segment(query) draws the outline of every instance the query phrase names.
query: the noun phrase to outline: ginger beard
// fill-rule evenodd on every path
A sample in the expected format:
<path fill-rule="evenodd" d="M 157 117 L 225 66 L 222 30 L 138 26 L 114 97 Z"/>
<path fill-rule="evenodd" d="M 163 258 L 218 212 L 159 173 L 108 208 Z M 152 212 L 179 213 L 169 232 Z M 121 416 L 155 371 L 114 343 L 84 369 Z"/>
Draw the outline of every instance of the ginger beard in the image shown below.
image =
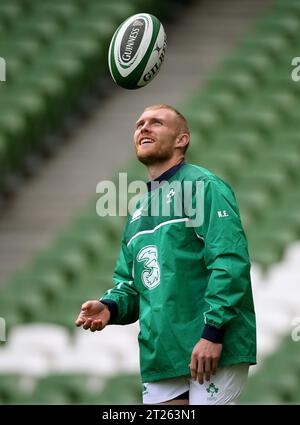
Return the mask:
<path fill-rule="evenodd" d="M 139 161 L 145 165 L 152 165 L 158 163 L 162 163 L 171 159 L 173 155 L 174 140 L 170 146 L 170 144 L 160 143 L 154 140 L 153 144 L 146 144 L 140 147 L 136 147 L 136 154 Z"/>

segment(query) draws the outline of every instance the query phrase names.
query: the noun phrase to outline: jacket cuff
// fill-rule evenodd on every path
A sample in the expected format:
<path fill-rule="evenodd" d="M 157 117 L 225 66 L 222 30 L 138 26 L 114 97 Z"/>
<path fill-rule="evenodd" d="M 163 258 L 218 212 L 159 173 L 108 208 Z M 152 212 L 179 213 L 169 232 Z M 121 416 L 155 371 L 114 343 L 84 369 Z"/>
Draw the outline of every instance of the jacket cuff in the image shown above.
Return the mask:
<path fill-rule="evenodd" d="M 110 311 L 110 321 L 114 320 L 117 317 L 118 313 L 118 305 L 115 301 L 107 299 L 101 300 L 103 299 L 98 300 L 103 304 L 107 306 L 109 311 Z"/>
<path fill-rule="evenodd" d="M 202 339 L 203 338 L 212 342 L 217 343 L 223 343 L 224 336 L 225 332 L 225 329 L 220 329 L 210 325 L 206 324 L 203 331 L 202 335 Z"/>

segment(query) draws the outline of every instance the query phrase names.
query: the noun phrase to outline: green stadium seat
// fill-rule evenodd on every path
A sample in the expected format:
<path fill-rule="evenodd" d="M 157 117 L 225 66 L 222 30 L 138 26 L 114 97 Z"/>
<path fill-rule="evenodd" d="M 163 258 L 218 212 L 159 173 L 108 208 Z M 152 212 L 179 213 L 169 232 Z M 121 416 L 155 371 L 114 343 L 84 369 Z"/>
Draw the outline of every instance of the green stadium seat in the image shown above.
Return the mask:
<path fill-rule="evenodd" d="M 204 135 L 208 135 L 215 131 L 221 125 L 222 117 L 214 110 L 204 107 L 195 109 L 189 113 L 187 117 L 190 127 L 197 132 Z"/>
<path fill-rule="evenodd" d="M 277 113 L 276 113 L 271 105 L 268 108 L 264 106 L 260 105 L 253 105 L 252 109 L 241 109 L 236 111 L 234 118 L 234 120 L 231 125 L 233 129 L 244 129 L 247 131 L 259 131 L 262 135 L 266 136 L 273 132 L 282 125 L 282 117 Z"/>
<path fill-rule="evenodd" d="M 22 391 L 21 386 L 22 379 L 19 375 L 11 374 L 1 374 L 0 377 L 0 404 L 2 405 L 7 404 L 11 404 L 15 403 L 17 399 L 21 396 Z"/>
<path fill-rule="evenodd" d="M 6 60 L 6 72 L 9 77 L 11 82 L 15 82 L 15 81 L 22 73 L 23 72 L 26 65 L 25 65 L 24 61 L 19 58 L 14 56 Z"/>
<path fill-rule="evenodd" d="M 254 166 L 244 172 L 239 184 L 237 188 L 246 190 L 251 187 L 257 188 L 260 186 L 267 192 L 275 198 L 281 195 L 289 183 L 290 179 L 288 175 L 280 164 L 271 164 L 273 168 L 265 169 L 263 165 Z"/>
<path fill-rule="evenodd" d="M 262 24 L 264 24 L 259 28 L 259 32 L 263 37 L 266 34 L 274 35 L 279 33 L 283 35 L 287 39 L 293 39 L 298 38 L 300 27 L 300 23 L 299 19 L 295 16 L 287 15 L 289 16 L 281 16 L 276 19 L 272 16 L 269 18 L 264 20 Z"/>
<path fill-rule="evenodd" d="M 39 90 L 35 90 L 24 87 L 22 89 L 18 88 L 12 87 L 8 94 L 10 95 L 3 99 L 6 105 L 14 105 L 24 114 L 28 128 L 28 134 L 27 143 L 29 150 L 36 151 L 40 150 L 40 142 L 39 137 L 43 129 L 44 131 L 44 124 L 46 112 L 46 99 Z"/>
<path fill-rule="evenodd" d="M 71 285 L 73 279 L 78 276 L 84 273 L 88 266 L 88 262 L 85 254 L 82 249 L 78 246 L 66 246 L 65 249 L 62 245 L 60 248 L 55 245 L 47 252 L 40 255 L 37 259 L 35 265 L 41 267 L 50 266 L 55 268 L 62 273 L 69 285 Z"/>
<path fill-rule="evenodd" d="M 108 19 L 116 25 L 120 24 L 122 20 L 124 20 L 128 17 L 138 12 L 137 8 L 134 4 L 134 2 L 126 2 L 122 0 L 116 0 L 113 2 L 106 2 L 92 1 L 87 11 L 87 15 L 92 17 L 96 17 L 100 20 L 104 20 Z"/>
<path fill-rule="evenodd" d="M 99 400 L 99 404 L 142 404 L 141 395 L 141 384 L 140 379 L 137 375 L 129 374 L 125 375 L 114 377 L 108 380 L 100 395 Z"/>
<path fill-rule="evenodd" d="M 6 105 L 0 103 L 0 126 L 1 130 L 6 136 L 8 143 L 7 145 L 8 149 L 8 155 L 9 165 L 12 170 L 17 170 L 21 168 L 22 161 L 25 155 L 28 151 L 28 146 L 29 127 L 25 117 L 24 113 L 20 111 L 15 107 L 10 106 Z"/>
<path fill-rule="evenodd" d="M 1 38 L 4 37 L 5 31 L 6 31 L 6 27 L 4 23 L 0 21 L 0 32 Z"/>
<path fill-rule="evenodd" d="M 5 179 L 9 171 L 8 156 L 8 144 L 7 140 L 3 134 L 0 134 L 0 192 L 4 190 L 5 184 Z"/>
<path fill-rule="evenodd" d="M 99 222 L 101 222 L 101 226 L 103 226 L 103 232 L 114 245 L 119 245 L 121 236 L 125 225 L 125 217 L 119 216 L 107 216 L 105 217 L 98 217 Z"/>
<path fill-rule="evenodd" d="M 239 204 L 242 211 L 242 217 L 244 213 L 250 214 L 257 219 L 262 216 L 266 210 L 272 205 L 272 197 L 263 187 L 247 186 L 246 183 L 244 188 L 240 185 L 237 184 L 237 186 L 235 189 L 235 193 Z"/>
<path fill-rule="evenodd" d="M 216 111 L 220 113 L 220 115 L 224 118 L 228 117 L 228 116 L 233 108 L 237 106 L 239 102 L 239 98 L 233 93 L 229 93 L 225 91 L 226 92 L 211 93 L 211 94 L 207 96 L 207 103 L 210 104 L 216 108 Z M 206 99 L 204 102 L 206 103 Z"/>
<path fill-rule="evenodd" d="M 285 225 L 281 224 L 281 226 L 274 226 L 274 222 L 269 222 L 265 219 L 262 223 L 263 230 L 261 230 L 260 235 L 261 238 L 265 238 L 265 240 L 268 240 L 270 245 L 274 244 L 278 246 L 283 253 L 284 247 L 291 243 L 295 240 L 296 235 L 293 227 L 287 224 Z"/>
<path fill-rule="evenodd" d="M 59 298 L 65 287 L 68 287 L 68 283 L 63 275 L 57 268 L 52 267 L 46 268 L 40 271 L 39 270 L 35 273 L 33 273 L 32 282 L 31 281 L 32 286 L 36 288 L 36 291 L 39 291 L 45 299 L 47 303 L 47 305 Z"/>
<path fill-rule="evenodd" d="M 290 224 L 287 220 L 284 222 L 277 222 L 271 216 L 269 221 L 266 217 L 262 218 L 256 231 L 249 234 L 249 242 L 252 254 L 253 260 L 258 262 L 268 268 L 272 264 L 279 261 L 283 254 L 285 246 L 293 242 L 296 238 L 295 227 Z"/>
<path fill-rule="evenodd" d="M 20 311 L 15 304 L 15 301 L 16 295 L 11 293 L 13 291 L 9 290 L 10 292 L 6 294 L 2 289 L 0 293 L 1 293 L 0 309 L 0 317 L 4 317 L 6 324 L 6 330 L 9 335 L 9 333 L 10 329 L 24 321 L 24 317 L 23 315 Z"/>
<path fill-rule="evenodd" d="M 61 79 L 64 84 L 65 88 L 66 96 L 63 100 L 63 104 L 57 105 L 63 108 L 64 114 L 61 114 L 61 120 L 66 113 L 71 111 L 75 101 L 76 95 L 78 94 L 78 90 L 82 84 L 82 73 L 84 68 L 84 64 L 78 59 L 65 55 L 65 57 L 56 55 L 50 55 L 48 54 L 47 58 L 41 57 L 36 65 L 37 69 L 42 73 L 47 72 L 47 70 L 51 70 L 52 76 L 56 76 Z"/>
<path fill-rule="evenodd" d="M 292 80 L 291 75 L 292 69 L 290 57 L 286 62 L 286 70 L 283 72 L 274 71 L 270 70 L 268 77 L 268 79 L 266 83 L 265 90 L 269 92 L 272 91 L 276 92 L 280 88 L 281 91 L 285 91 L 286 93 L 290 93 L 298 98 L 299 98 L 300 94 L 300 88 L 298 84 Z M 289 112 L 293 112 L 292 110 Z"/>
<path fill-rule="evenodd" d="M 236 95 L 225 90 L 221 91 L 213 92 L 207 94 L 205 93 L 202 95 L 201 100 L 196 96 L 192 98 L 188 105 L 183 108 L 183 113 L 187 118 L 189 123 L 189 116 L 194 117 L 196 110 L 206 110 L 217 115 L 224 124 L 230 117 L 233 109 L 236 108 L 240 101 L 240 100 Z"/>
<path fill-rule="evenodd" d="M 40 69 L 40 67 L 36 65 L 34 69 L 32 69 L 30 73 L 24 75 L 18 79 L 18 89 L 24 89 L 24 87 L 34 91 L 38 90 L 45 98 L 47 102 L 47 113 L 44 122 L 44 128 L 49 131 L 55 129 L 57 125 L 61 122 L 64 113 L 65 102 L 67 102 L 67 86 L 63 79 L 57 73 L 45 68 L 46 69 Z"/>
<path fill-rule="evenodd" d="M 19 19 L 22 14 L 23 10 L 21 3 L 18 4 L 9 0 L 1 0 L 0 7 L 0 22 L 4 23 L 5 25 L 9 27 L 10 26 L 14 23 L 18 21 L 18 17 Z"/>
<path fill-rule="evenodd" d="M 44 404 L 51 405 L 60 405 L 71 404 L 71 402 L 70 398 L 67 393 L 59 388 L 57 388 L 54 390 L 51 388 L 47 388 L 46 383 L 45 385 L 41 390 L 38 386 L 38 390 L 32 398 L 32 402 L 29 404 L 33 404 L 37 405 L 41 404 L 46 405 Z M 46 377 L 45 380 L 47 379 Z"/>
<path fill-rule="evenodd" d="M 31 35 L 35 37 L 35 39 L 45 44 L 47 44 L 54 40 L 62 30 L 63 28 L 58 19 L 53 17 L 45 16 L 37 16 L 33 13 L 30 17 L 18 23 L 16 29 L 15 34 L 20 37 Z"/>
<path fill-rule="evenodd" d="M 260 81 L 260 83 L 264 82 L 268 75 L 269 70 L 273 67 L 272 57 L 264 52 L 258 52 L 254 51 L 250 51 L 248 55 L 245 55 L 244 52 L 232 58 L 229 58 L 222 66 L 222 73 L 227 74 L 234 72 L 239 72 L 243 73 L 248 72 L 252 76 L 255 81 Z"/>
<path fill-rule="evenodd" d="M 76 246 L 80 248 L 84 252 L 88 259 L 90 263 L 97 262 L 101 261 L 101 255 L 105 252 L 108 241 L 101 232 L 97 232 L 95 228 L 91 227 L 83 230 L 81 226 L 75 226 L 70 229 L 68 233 L 60 236 L 57 240 L 57 246 L 62 248 Z"/>
<path fill-rule="evenodd" d="M 56 324 L 65 327 L 68 331 L 73 332 L 76 328 L 75 323 L 74 323 L 80 311 L 81 306 L 84 301 L 86 301 L 87 297 L 90 293 L 87 290 L 85 297 L 78 298 L 75 301 L 73 296 L 71 302 L 68 297 L 64 297 L 64 299 L 55 301 L 40 313 L 40 314 L 36 319 L 37 322 L 49 324 Z"/>
<path fill-rule="evenodd" d="M 262 102 L 268 107 L 268 105 L 273 105 L 274 109 L 279 113 L 281 118 L 285 119 L 289 119 L 289 116 L 292 110 L 297 107 L 298 101 L 297 97 L 294 92 L 279 88 L 276 90 L 273 89 L 263 94 L 262 98 Z"/>
<path fill-rule="evenodd" d="M 101 77 L 106 69 L 106 63 L 104 60 L 104 52 L 105 50 L 103 44 L 105 42 L 100 43 L 94 35 L 90 33 L 85 34 L 85 32 L 75 32 L 77 33 L 72 33 L 57 42 L 53 48 L 53 60 L 64 59 L 70 58 L 70 60 L 75 60 L 79 61 L 81 68 L 80 80 L 79 81 L 80 87 L 84 87 L 92 83 L 93 80 Z M 74 88 L 75 95 L 78 94 L 78 88 L 71 79 L 68 86 L 77 88 L 77 92 Z"/>
<path fill-rule="evenodd" d="M 266 270 L 272 265 L 279 262 L 283 252 L 278 246 L 274 246 L 270 245 L 270 239 L 256 239 L 255 244 L 251 242 L 251 238 L 248 238 L 249 245 L 249 249 L 250 257 L 252 262 L 256 262 L 261 265 L 262 268 Z M 248 229 L 248 237 L 252 234 Z"/>
<path fill-rule="evenodd" d="M 82 291 L 82 299 L 86 298 L 86 285 L 88 285 L 90 292 L 91 290 L 97 299 L 103 292 L 107 290 L 113 286 L 113 268 L 117 259 L 118 252 L 116 251 L 113 253 L 115 254 L 112 261 L 112 269 L 111 271 L 107 265 L 103 266 L 101 263 L 97 266 L 96 266 L 85 275 L 77 285 L 78 288 L 84 288 L 84 291 Z M 78 289 L 78 295 L 80 292 Z"/>
<path fill-rule="evenodd" d="M 33 399 L 36 404 L 78 404 L 83 399 L 88 399 L 88 395 L 95 392 L 100 393 L 102 385 L 102 381 L 96 378 L 83 375 L 59 374 L 53 374 L 53 375 L 40 379 L 33 395 Z"/>
<path fill-rule="evenodd" d="M 272 9 L 270 14 L 271 18 L 276 19 L 286 18 L 291 17 L 300 17 L 300 9 L 299 2 L 292 0 L 286 0 L 285 2 L 277 1 L 275 3 L 273 8 Z"/>
<path fill-rule="evenodd" d="M 9 41 L 6 45 L 9 50 L 11 48 L 8 58 L 12 55 L 13 57 L 22 58 L 27 64 L 31 62 L 36 59 L 43 47 L 42 43 L 32 34 L 25 34 L 21 36 L 10 37 Z"/>
<path fill-rule="evenodd" d="M 298 213 L 299 209 L 295 205 L 287 203 L 282 205 L 282 202 L 276 209 L 272 210 L 269 216 L 268 215 L 268 220 L 265 224 L 266 228 L 264 230 L 269 228 L 274 229 L 283 228 L 283 231 L 286 231 L 285 237 L 286 239 L 285 243 L 286 245 L 292 241 L 300 237 L 300 218 Z M 291 205 L 293 205 L 292 209 Z"/>
<path fill-rule="evenodd" d="M 21 299 L 17 301 L 16 306 L 17 310 L 23 319 L 24 322 L 29 322 L 37 320 L 40 318 L 45 308 L 45 301 L 43 295 L 39 292 L 35 293 L 24 293 Z"/>
<path fill-rule="evenodd" d="M 246 37 L 242 44 L 242 49 L 245 49 L 245 54 L 249 47 L 257 49 L 259 51 L 261 50 L 265 52 L 266 55 L 274 56 L 275 60 L 280 56 L 285 53 L 289 46 L 289 41 L 282 33 L 278 32 L 275 34 L 266 34 L 262 35 L 258 33 L 253 33 Z"/>
<path fill-rule="evenodd" d="M 277 164 L 284 169 L 284 172 L 291 177 L 291 179 L 297 178 L 299 175 L 299 169 L 300 151 L 297 147 L 289 146 L 284 141 L 279 144 L 272 146 L 271 150 L 266 147 L 261 153 L 261 161 L 265 160 L 266 162 L 270 161 L 272 163 Z"/>
<path fill-rule="evenodd" d="M 257 378 L 255 375 L 254 377 L 250 377 L 240 398 L 240 404 L 275 404 L 273 405 L 281 404 L 282 401 L 279 393 L 272 387 L 270 385 L 264 378 Z"/>
<path fill-rule="evenodd" d="M 5 57 L 6 61 L 7 69 L 7 73 L 10 77 L 11 82 L 17 79 L 24 72 L 25 68 L 37 58 L 42 48 L 42 44 L 31 35 L 28 36 L 24 36 L 21 38 L 12 37 L 8 40 L 4 40 L 0 42 L 0 48 L 1 54 Z"/>
<path fill-rule="evenodd" d="M 69 1 L 63 0 L 60 2 L 46 1 L 34 3 L 34 12 L 39 16 L 52 17 L 56 20 L 65 25 L 65 24 L 69 25 L 73 21 L 75 20 L 80 10 L 79 5 L 73 1 Z"/>
<path fill-rule="evenodd" d="M 243 98 L 252 94 L 255 93 L 259 86 L 259 82 L 250 72 L 246 71 L 239 71 L 227 73 L 220 74 L 222 73 L 217 74 L 213 79 L 208 80 L 209 90 L 216 92 L 227 90 L 231 92 L 238 97 Z"/>
<path fill-rule="evenodd" d="M 297 129 L 294 130 L 289 128 L 278 132 L 274 138 L 274 142 L 278 145 L 279 145 L 293 149 L 297 149 L 299 152 L 300 148 L 300 138 Z"/>
<path fill-rule="evenodd" d="M 213 171 L 218 168 L 219 171 L 223 170 L 222 174 L 224 173 L 223 177 L 227 176 L 230 177 L 230 180 L 234 180 L 239 177 L 241 167 L 244 167 L 247 161 L 244 156 L 238 148 L 234 150 L 228 150 L 227 147 L 222 151 L 218 146 L 218 148 L 212 149 L 207 153 L 203 152 L 200 156 L 199 160 L 203 166 L 212 170 Z M 202 161 L 200 160 L 202 155 Z"/>
<path fill-rule="evenodd" d="M 101 46 L 105 46 L 110 40 L 116 28 L 114 23 L 112 19 L 108 18 L 104 19 L 99 19 L 99 16 L 83 16 L 77 20 L 72 26 L 69 35 L 71 34 L 77 37 L 84 34 L 86 36 L 92 36 L 94 40 L 96 40 Z"/>
<path fill-rule="evenodd" d="M 255 375 L 249 379 L 243 394 L 242 392 L 241 402 L 273 403 L 277 404 L 288 403 L 299 403 L 300 399 L 298 390 L 300 382 L 299 377 L 300 364 L 299 359 L 299 352 L 298 345 L 292 339 L 289 333 L 283 339 L 280 345 L 275 352 L 263 360 L 261 367 Z"/>
<path fill-rule="evenodd" d="M 257 130 L 258 129 L 249 130 L 241 129 L 236 131 L 230 130 L 220 131 L 216 136 L 215 149 L 218 147 L 221 151 L 225 150 L 236 151 L 241 152 L 245 158 L 252 159 L 256 158 L 257 154 L 262 148 L 264 146 L 265 140 Z"/>

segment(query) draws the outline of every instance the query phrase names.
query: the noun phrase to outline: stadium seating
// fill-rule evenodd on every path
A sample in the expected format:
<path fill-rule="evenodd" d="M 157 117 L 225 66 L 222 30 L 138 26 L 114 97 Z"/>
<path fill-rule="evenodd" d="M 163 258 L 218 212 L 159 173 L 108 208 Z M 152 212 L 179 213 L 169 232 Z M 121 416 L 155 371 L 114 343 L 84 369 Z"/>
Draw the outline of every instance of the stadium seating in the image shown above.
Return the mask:
<path fill-rule="evenodd" d="M 103 92 L 107 71 L 106 54 L 111 36 L 120 22 L 141 8 L 145 10 L 149 7 L 159 15 L 167 17 L 175 12 L 176 6 L 168 7 L 168 1 L 161 4 L 154 0 L 143 0 L 91 1 L 87 3 L 81 0 L 45 1 L 41 2 L 33 0 L 23 2 L 2 0 L 0 6 L 0 28 L 4 27 L 0 43 L 0 53 L 6 59 L 10 85 L 1 85 L 0 108 L 1 147 L 0 158 L 6 167 L 1 168 L 0 183 L 0 192 L 5 195 L 13 193 L 18 187 L 20 176 L 34 173 L 43 158 L 55 149 L 58 145 L 63 143 L 63 138 L 57 138 L 58 133 L 70 133 L 74 126 L 74 118 L 90 109 L 89 98 Z"/>
<path fill-rule="evenodd" d="M 288 336 L 282 343 L 279 349 L 265 361 L 259 373 L 251 378 L 250 376 L 244 395 L 242 395 L 241 402 L 247 404 L 255 404 L 259 400 L 263 403 L 270 404 L 293 403 L 299 403 L 299 390 L 300 382 L 299 375 L 300 369 L 299 352 L 298 345 Z"/>
<path fill-rule="evenodd" d="M 299 197 L 300 169 L 299 112 L 297 107 L 300 97 L 300 84 L 291 80 L 291 57 L 297 56 L 297 45 L 300 26 L 300 12 L 299 1 L 276 1 L 270 14 L 259 21 L 257 27 L 242 40 L 239 47 L 220 67 L 218 71 L 180 108 L 189 121 L 192 133 L 192 143 L 188 152 L 190 158 L 220 175 L 232 185 L 240 205 L 242 220 L 248 236 L 251 257 L 264 273 L 284 258 L 287 247 L 300 238 Z M 0 1 L 0 26 L 7 34 L 0 44 L 0 51 L 8 57 L 8 67 L 13 83 L 9 91 L 1 87 L 0 110 L 0 187 L 3 192 L 10 191 L 15 181 L 11 177 L 27 170 L 32 166 L 35 155 L 51 150 L 57 140 L 44 136 L 51 134 L 71 116 L 82 94 L 96 86 L 105 68 L 105 53 L 110 36 L 117 24 L 142 6 L 154 6 L 163 13 L 167 12 L 166 2 L 136 0 L 111 2 L 90 1 L 88 8 L 83 0 L 45 1 L 27 1 L 28 8 L 21 2 Z M 123 218 L 99 218 L 95 212 L 95 198 L 88 208 L 61 233 L 50 248 L 35 259 L 30 269 L 12 278 L 0 298 L 0 314 L 5 317 L 9 331 L 24 323 L 56 323 L 74 332 L 74 319 L 89 287 L 89 294 L 96 297 L 111 286 L 111 278 L 124 220 Z M 115 378 L 108 380 L 88 376 L 95 364 L 81 364 L 78 356 L 68 352 L 60 360 L 61 373 L 69 363 L 69 375 L 53 374 L 44 378 L 39 377 L 45 367 L 41 358 L 37 359 L 34 382 L 24 382 L 9 369 L 16 359 L 2 355 L 9 372 L 5 374 L 0 369 L 0 403 L 119 403 L 140 402 L 140 384 L 136 375 L 124 376 L 122 382 Z M 255 402 L 279 403 L 299 402 L 300 370 L 298 347 L 288 336 L 274 355 L 270 356 L 251 378 L 242 399 L 244 403 Z M 266 353 L 274 349 L 274 338 L 281 332 L 288 332 L 286 314 L 295 314 L 297 304 L 291 304 L 277 287 L 276 298 L 282 297 L 283 307 L 278 314 L 278 328 L 269 333 L 261 344 Z M 131 179 L 140 176 L 140 165 L 132 164 L 129 169 Z M 297 299 L 295 283 L 290 293 Z M 265 323 L 271 323 L 270 312 L 265 317 Z M 29 358 L 20 374 L 30 366 Z M 107 362 L 107 371 L 113 370 L 113 365 Z M 73 373 L 80 368 L 84 376 Z M 295 274 L 291 274 L 287 281 L 291 282 Z M 300 254 L 298 249 L 293 258 Z"/>

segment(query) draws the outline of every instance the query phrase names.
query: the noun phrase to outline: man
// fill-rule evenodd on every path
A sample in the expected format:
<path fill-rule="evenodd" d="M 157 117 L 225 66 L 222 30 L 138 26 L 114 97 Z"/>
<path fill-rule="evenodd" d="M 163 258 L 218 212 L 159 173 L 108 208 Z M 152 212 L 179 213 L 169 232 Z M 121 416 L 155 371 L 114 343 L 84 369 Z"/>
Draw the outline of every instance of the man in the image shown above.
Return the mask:
<path fill-rule="evenodd" d="M 129 324 L 139 319 L 140 327 L 139 342 L 144 404 L 236 404 L 247 378 L 249 365 L 256 363 L 256 341 L 255 320 L 250 277 L 250 265 L 246 241 L 234 195 L 230 187 L 219 178 L 204 168 L 188 164 L 184 160 L 189 141 L 189 130 L 185 119 L 178 111 L 167 105 L 155 105 L 145 109 L 136 124 L 134 139 L 137 158 L 146 166 L 149 173 L 148 192 L 141 200 L 135 212 L 128 218 L 114 275 L 114 287 L 106 292 L 101 299 L 84 303 L 75 324 L 91 331 L 102 330 L 107 324 Z M 167 204 L 171 207 L 167 216 L 161 212 Z M 152 206 L 158 206 L 158 213 L 153 214 Z M 181 196 L 175 196 L 181 191 Z"/>

